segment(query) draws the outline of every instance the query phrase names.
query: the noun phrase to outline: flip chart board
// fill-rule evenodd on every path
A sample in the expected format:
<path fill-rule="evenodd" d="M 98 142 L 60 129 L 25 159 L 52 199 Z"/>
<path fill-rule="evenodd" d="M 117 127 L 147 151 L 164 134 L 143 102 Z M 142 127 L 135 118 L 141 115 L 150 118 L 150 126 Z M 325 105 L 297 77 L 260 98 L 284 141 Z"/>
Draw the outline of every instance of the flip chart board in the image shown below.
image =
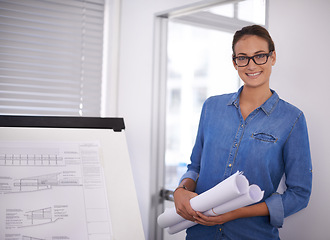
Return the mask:
<path fill-rule="evenodd" d="M 17 116 L 0 116 L 0 239 L 47 239 L 51 240 L 55 239 L 108 240 L 145 239 L 138 204 L 126 142 L 124 122 L 122 118 L 51 117 Z"/>

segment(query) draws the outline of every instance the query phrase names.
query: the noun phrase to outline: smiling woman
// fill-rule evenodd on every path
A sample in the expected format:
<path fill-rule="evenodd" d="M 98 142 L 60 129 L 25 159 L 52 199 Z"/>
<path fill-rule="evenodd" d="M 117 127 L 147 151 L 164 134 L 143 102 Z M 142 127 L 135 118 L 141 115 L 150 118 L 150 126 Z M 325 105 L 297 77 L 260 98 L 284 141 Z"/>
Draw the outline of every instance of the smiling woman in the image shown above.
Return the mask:
<path fill-rule="evenodd" d="M 279 233 L 278 228 L 282 227 L 284 218 L 299 211 L 307 206 L 311 192 L 312 182 L 312 168 L 306 120 L 301 110 L 279 98 L 278 94 L 268 86 L 272 68 L 276 61 L 276 54 L 274 45 L 268 32 L 265 28 L 257 25 L 251 25 L 243 28 L 235 33 L 233 43 L 233 64 L 244 84 L 236 93 L 214 96 L 209 98 L 205 101 L 202 109 L 196 141 L 191 156 L 191 162 L 188 166 L 187 172 L 183 174 L 180 184 L 174 192 L 174 197 L 177 213 L 187 220 L 193 221 L 200 224 L 187 229 L 187 240 L 208 239 L 279 239 Z M 248 180 L 258 185 L 265 191 L 264 197 L 259 203 L 238 209 L 221 215 L 209 217 L 191 208 L 190 199 L 208 190 L 237 171 L 243 171 Z M 278 186 L 285 172 L 287 189 L 281 194 L 274 191 Z"/>

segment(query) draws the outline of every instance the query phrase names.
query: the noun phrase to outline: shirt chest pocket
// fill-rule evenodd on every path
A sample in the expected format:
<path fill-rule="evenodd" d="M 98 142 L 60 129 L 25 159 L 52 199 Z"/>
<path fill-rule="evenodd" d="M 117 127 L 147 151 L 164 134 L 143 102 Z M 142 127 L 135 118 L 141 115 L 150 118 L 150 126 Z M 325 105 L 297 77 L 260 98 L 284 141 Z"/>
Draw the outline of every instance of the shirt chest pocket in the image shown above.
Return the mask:
<path fill-rule="evenodd" d="M 252 138 L 254 138 L 254 139 L 266 142 L 273 142 L 273 143 L 277 142 L 278 138 L 270 134 L 264 133 L 260 132 L 262 133 L 254 133 L 252 134 Z"/>

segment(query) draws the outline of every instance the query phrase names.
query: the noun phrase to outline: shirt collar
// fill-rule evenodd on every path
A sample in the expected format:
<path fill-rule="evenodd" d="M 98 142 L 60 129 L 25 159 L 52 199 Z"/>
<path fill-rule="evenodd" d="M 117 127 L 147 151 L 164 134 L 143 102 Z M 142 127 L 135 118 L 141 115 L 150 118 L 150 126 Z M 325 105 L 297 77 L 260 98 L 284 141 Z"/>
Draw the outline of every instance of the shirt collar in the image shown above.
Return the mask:
<path fill-rule="evenodd" d="M 274 90 L 270 89 L 272 93 L 272 96 L 264 103 L 259 107 L 264 111 L 267 116 L 269 116 L 274 109 L 277 104 L 278 100 L 279 102 L 279 97 L 277 93 Z M 243 88 L 243 86 L 235 93 L 234 93 L 227 105 L 233 105 L 237 108 L 239 108 L 239 96 Z"/>
<path fill-rule="evenodd" d="M 239 96 L 243 88 L 243 86 L 235 93 L 234 93 L 230 100 L 227 104 L 228 105 L 233 105 L 237 108 L 239 108 Z"/>

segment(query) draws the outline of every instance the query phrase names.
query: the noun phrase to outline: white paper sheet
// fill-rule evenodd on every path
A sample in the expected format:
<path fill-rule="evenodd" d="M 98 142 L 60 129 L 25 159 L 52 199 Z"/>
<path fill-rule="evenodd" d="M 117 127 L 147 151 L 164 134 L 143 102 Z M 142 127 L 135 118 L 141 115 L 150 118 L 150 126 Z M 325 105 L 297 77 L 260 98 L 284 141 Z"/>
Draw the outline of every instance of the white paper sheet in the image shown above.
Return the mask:
<path fill-rule="evenodd" d="M 99 157 L 99 142 L 34 142 L 0 142 L 0 239 L 5 240 L 39 239 L 94 240 L 108 240 L 112 239 L 112 234 L 104 176 Z"/>
<path fill-rule="evenodd" d="M 237 172 L 207 191 L 191 199 L 190 203 L 192 207 L 195 211 L 204 212 L 208 210 L 218 206 L 224 203 L 236 198 L 241 195 L 245 194 L 248 190 L 249 183 L 245 176 Z M 167 208 L 164 213 L 159 216 L 157 220 L 160 227 L 164 228 L 172 226 L 186 220 L 177 214 L 175 208 Z"/>
<path fill-rule="evenodd" d="M 256 185 L 250 185 L 247 193 L 246 193 L 223 204 L 204 212 L 205 215 L 210 216 L 216 216 L 236 209 L 258 202 L 263 198 L 264 192 Z M 188 220 L 183 221 L 169 227 L 168 229 L 168 233 L 170 234 L 174 234 L 193 226 L 198 224 Z"/>

